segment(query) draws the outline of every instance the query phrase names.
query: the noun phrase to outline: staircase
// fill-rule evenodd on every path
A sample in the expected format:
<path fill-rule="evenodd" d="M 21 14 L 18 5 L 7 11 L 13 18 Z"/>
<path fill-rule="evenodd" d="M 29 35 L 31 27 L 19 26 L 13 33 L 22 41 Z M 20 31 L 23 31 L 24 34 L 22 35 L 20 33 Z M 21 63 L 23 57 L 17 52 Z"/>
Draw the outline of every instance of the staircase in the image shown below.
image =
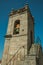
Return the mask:
<path fill-rule="evenodd" d="M 16 64 L 20 65 L 22 62 L 23 64 L 23 62 L 25 58 L 25 45 L 20 47 L 19 47 L 16 52 L 12 57 L 6 64 L 7 65 L 16 65 L 14 64 L 18 65 Z M 20 53 L 23 52 L 22 54 Z"/>
<path fill-rule="evenodd" d="M 34 64 L 35 65 L 36 61 L 35 63 L 35 51 L 36 53 L 34 46 L 34 44 L 33 44 L 30 49 L 29 52 L 29 53 L 28 57 L 26 53 L 25 55 L 25 46 L 20 47 L 17 51 L 9 61 L 9 62 L 6 63 L 6 65 L 31 65 L 33 62 Z M 24 51 L 24 54 L 22 53 L 24 55 L 19 57 L 19 53 L 23 50 L 21 49 L 24 49 L 23 53 Z"/>

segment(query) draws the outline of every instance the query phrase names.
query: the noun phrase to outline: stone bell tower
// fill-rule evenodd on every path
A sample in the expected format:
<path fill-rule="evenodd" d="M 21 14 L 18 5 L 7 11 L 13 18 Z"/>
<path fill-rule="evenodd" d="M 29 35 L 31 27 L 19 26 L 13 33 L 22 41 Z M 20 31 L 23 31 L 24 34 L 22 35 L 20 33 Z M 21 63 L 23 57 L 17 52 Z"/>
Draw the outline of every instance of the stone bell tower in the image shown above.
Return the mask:
<path fill-rule="evenodd" d="M 4 62 L 4 65 L 6 64 L 7 60 L 11 58 L 17 51 L 19 48 L 23 46 L 24 47 L 25 47 L 26 52 L 24 53 L 28 55 L 29 53 L 29 48 L 30 50 L 32 43 L 33 45 L 34 39 L 34 20 L 30 12 L 30 10 L 28 6 L 26 5 L 25 7 L 18 10 L 12 10 L 9 16 L 9 20 L 8 25 L 7 32 L 5 36 L 5 42 L 4 51 L 3 55 L 2 62 Z M 21 53 L 22 55 L 23 50 L 23 48 Z M 6 61 L 6 62 L 5 63 L 5 61 Z"/>

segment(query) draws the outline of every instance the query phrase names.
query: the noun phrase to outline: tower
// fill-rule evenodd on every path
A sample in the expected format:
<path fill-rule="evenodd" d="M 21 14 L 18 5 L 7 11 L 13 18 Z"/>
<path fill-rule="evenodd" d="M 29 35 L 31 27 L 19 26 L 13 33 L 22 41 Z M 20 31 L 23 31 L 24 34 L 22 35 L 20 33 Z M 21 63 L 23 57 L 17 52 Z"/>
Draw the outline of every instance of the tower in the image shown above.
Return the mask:
<path fill-rule="evenodd" d="M 29 54 L 29 50 L 31 48 L 31 45 L 33 44 L 34 41 L 34 21 L 32 15 L 31 15 L 29 7 L 27 5 L 25 7 L 15 11 L 15 10 L 12 10 L 9 16 L 8 28 L 7 28 L 7 32 L 5 36 L 5 47 L 4 47 L 3 59 L 2 59 L 2 64 L 4 62 L 4 65 L 6 65 L 6 62 L 11 59 L 12 56 L 18 51 L 19 48 L 24 47 L 22 48 L 22 52 L 21 53 L 22 56 L 24 55 L 22 53 L 24 53 L 23 51 L 24 49 L 23 48 L 25 48 L 25 54 L 27 54 L 27 55 Z M 5 62 L 5 61 L 7 61 Z"/>

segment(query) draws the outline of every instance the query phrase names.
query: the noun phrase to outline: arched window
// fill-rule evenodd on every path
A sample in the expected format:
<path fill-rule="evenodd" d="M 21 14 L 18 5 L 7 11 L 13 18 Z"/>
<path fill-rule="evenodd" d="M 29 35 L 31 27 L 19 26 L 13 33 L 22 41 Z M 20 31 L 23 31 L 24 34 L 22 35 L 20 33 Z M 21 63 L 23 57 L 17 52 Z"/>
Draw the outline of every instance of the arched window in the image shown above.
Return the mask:
<path fill-rule="evenodd" d="M 14 24 L 14 29 L 13 34 L 19 34 L 20 28 L 20 20 L 16 20 Z"/>

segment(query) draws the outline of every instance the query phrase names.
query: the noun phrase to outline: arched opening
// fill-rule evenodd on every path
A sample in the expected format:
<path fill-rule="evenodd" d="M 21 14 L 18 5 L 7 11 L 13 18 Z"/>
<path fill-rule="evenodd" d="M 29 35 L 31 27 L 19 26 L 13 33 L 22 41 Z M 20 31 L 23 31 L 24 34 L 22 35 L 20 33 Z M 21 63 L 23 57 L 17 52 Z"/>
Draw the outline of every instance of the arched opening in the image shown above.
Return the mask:
<path fill-rule="evenodd" d="M 13 34 L 19 34 L 20 28 L 20 20 L 16 20 L 14 24 L 14 29 Z"/>

